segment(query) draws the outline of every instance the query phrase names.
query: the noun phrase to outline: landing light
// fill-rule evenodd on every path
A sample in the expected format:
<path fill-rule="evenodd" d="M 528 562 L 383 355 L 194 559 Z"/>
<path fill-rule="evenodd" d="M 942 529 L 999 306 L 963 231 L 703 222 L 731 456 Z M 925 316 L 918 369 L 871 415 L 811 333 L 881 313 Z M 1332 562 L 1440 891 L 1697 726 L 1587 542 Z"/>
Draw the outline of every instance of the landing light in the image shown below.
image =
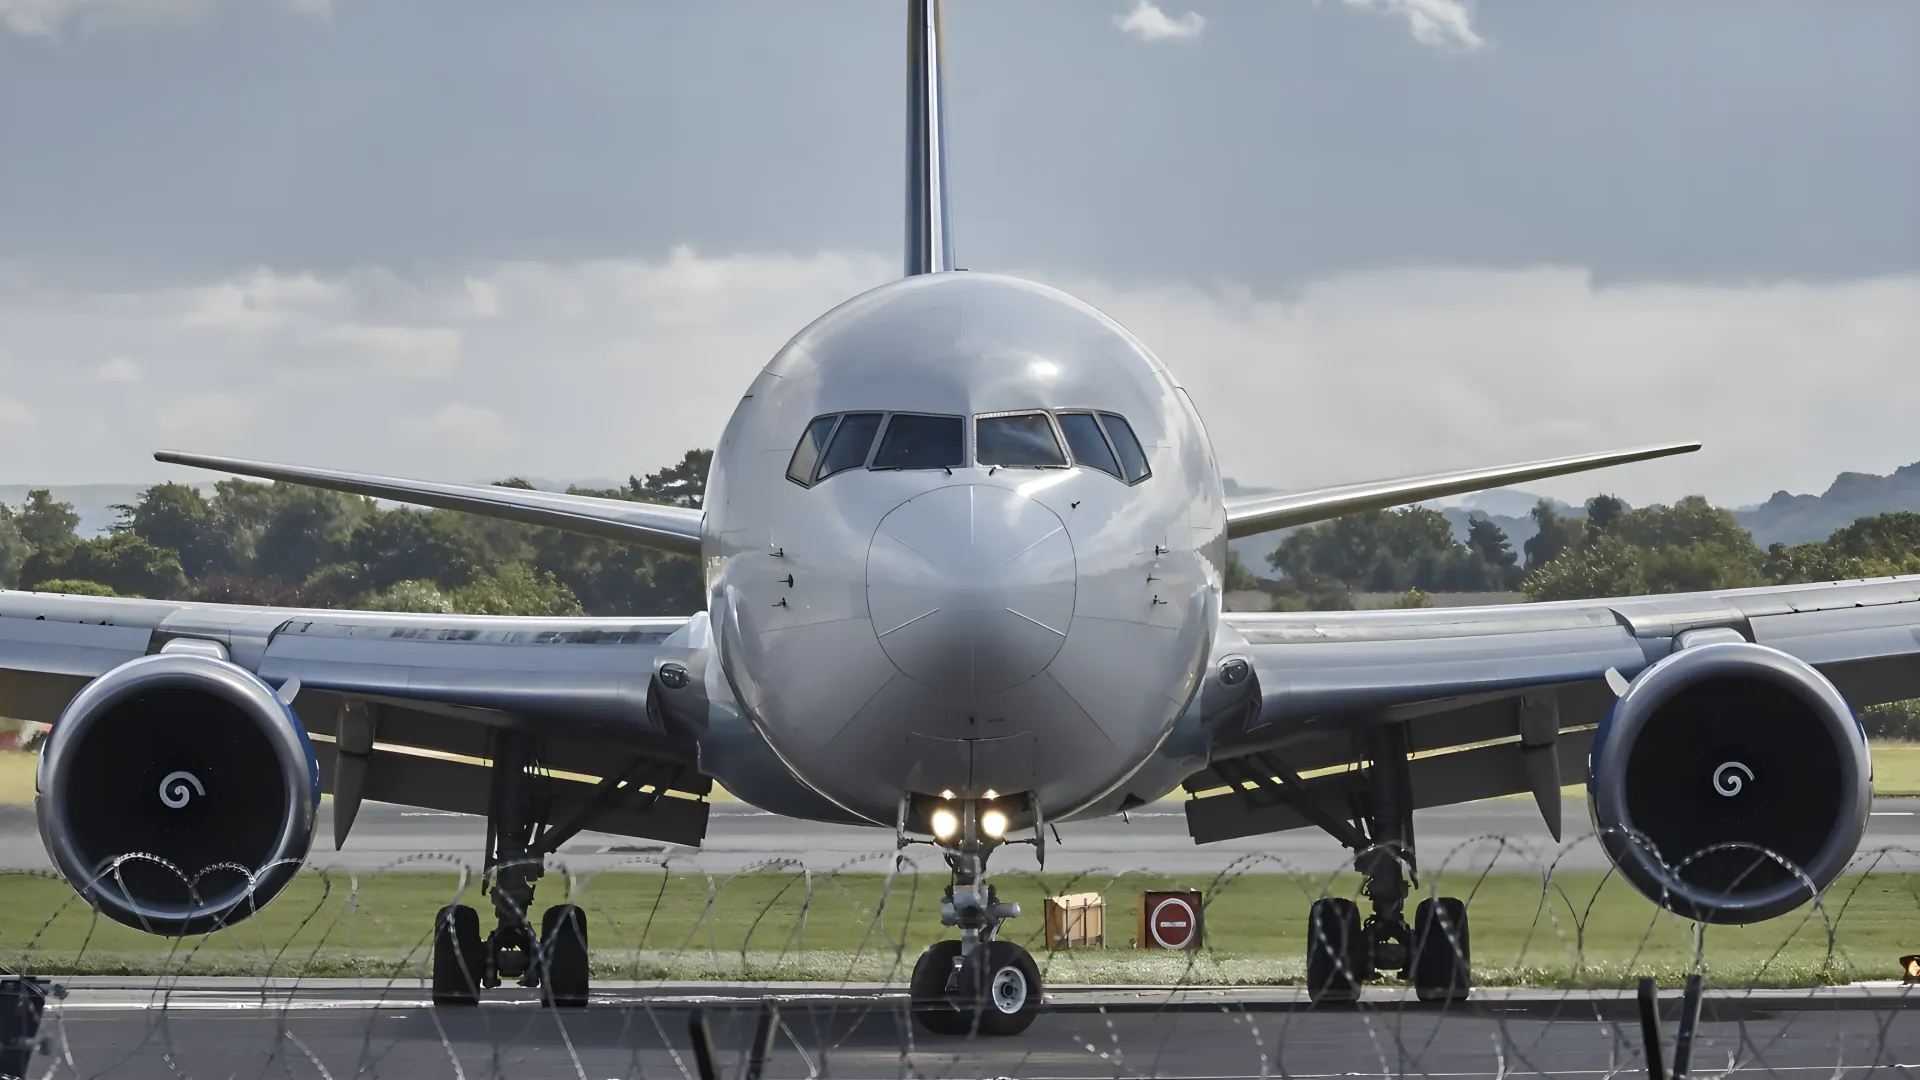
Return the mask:
<path fill-rule="evenodd" d="M 982 814 L 980 821 L 981 828 L 989 837 L 997 839 L 1003 836 L 1007 828 L 1008 820 L 1004 813 L 996 809 L 989 810 Z"/>
<path fill-rule="evenodd" d="M 958 818 L 950 809 L 940 808 L 933 811 L 930 820 L 932 831 L 936 837 L 943 840 L 951 838 L 957 831 L 959 826 Z"/>

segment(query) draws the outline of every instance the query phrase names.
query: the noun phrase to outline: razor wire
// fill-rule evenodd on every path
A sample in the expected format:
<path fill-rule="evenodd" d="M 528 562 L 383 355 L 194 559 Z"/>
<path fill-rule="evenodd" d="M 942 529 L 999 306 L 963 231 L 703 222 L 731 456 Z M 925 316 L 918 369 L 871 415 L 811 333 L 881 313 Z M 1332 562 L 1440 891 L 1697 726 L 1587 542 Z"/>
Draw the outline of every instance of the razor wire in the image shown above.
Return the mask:
<path fill-rule="evenodd" d="M 542 904 L 577 903 L 587 912 L 594 988 L 586 1009 L 543 1009 L 535 992 L 508 984 L 469 1007 L 433 1007 L 427 989 L 438 907 L 465 902 L 492 916 L 482 874 L 461 859 L 415 854 L 367 871 L 307 867 L 259 914 L 194 938 L 147 937 L 100 916 L 52 872 L 0 872 L 12 931 L 0 953 L 0 1043 L 27 1077 L 439 1076 L 706 1077 L 794 1077 L 1648 1076 L 1662 1064 L 1651 1045 L 1692 1076 L 1854 1076 L 1880 1069 L 1920 1069 L 1920 961 L 1904 970 L 1900 953 L 1920 954 L 1920 850 L 1886 846 L 1858 852 L 1845 875 L 1794 912 L 1750 927 L 1688 923 L 1631 892 L 1617 871 L 1568 868 L 1590 835 L 1551 848 L 1489 834 L 1430 856 L 1407 900 L 1453 895 L 1467 904 L 1474 993 L 1463 1000 L 1422 1002 L 1398 980 L 1373 981 L 1356 1004 L 1313 1003 L 1304 990 L 1309 903 L 1334 896 L 1364 902 L 1354 873 L 1312 872 L 1269 854 L 1241 855 L 1217 873 L 1173 878 L 1143 871 L 999 872 L 990 879 L 1005 895 L 1034 906 L 1000 933 L 1031 951 L 1047 988 L 1041 1017 L 1023 1036 L 932 1036 L 914 1024 L 906 988 L 921 948 L 942 934 L 937 915 L 947 873 L 938 858 L 887 846 L 830 864 L 778 857 L 722 871 L 698 852 L 640 853 L 588 871 L 553 857 L 536 894 Z M 1136 899 L 1172 885 L 1200 890 L 1203 946 L 1191 951 L 1143 950 Z M 1106 899 L 1100 947 L 1049 948 L 1043 900 L 1091 892 Z M 1795 868 L 1776 853 L 1752 847 L 1753 863 Z M 1648 1014 L 1643 979 L 1661 987 Z M 190 893 L 198 878 L 171 868 Z"/>

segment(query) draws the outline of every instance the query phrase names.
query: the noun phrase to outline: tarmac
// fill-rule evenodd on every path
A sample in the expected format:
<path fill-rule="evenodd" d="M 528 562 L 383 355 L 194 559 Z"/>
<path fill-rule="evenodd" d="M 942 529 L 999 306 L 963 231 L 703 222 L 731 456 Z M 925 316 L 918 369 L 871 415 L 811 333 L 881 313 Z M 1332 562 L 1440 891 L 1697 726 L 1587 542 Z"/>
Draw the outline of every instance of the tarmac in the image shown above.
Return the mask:
<path fill-rule="evenodd" d="M 51 1002 L 42 1026 L 50 1052 L 36 1059 L 30 1074 L 131 1077 L 287 1077 L 698 1076 L 690 1024 L 697 1010 L 714 1036 L 719 1077 L 739 1077 L 763 1016 L 773 1035 L 763 1077 L 1159 1077 L 1220 1080 L 1285 1075 L 1304 1077 L 1646 1075 L 1645 1042 L 1632 995 L 1616 992 L 1478 991 L 1470 1001 L 1442 1006 L 1412 1002 L 1403 991 L 1376 988 L 1358 1007 L 1314 1007 L 1295 989 L 1178 990 L 1098 986 L 1049 992 L 1046 1010 L 1025 1034 L 1010 1038 L 928 1036 L 907 1022 L 899 989 L 873 986 L 604 983 L 586 1010 L 542 1010 L 527 991 L 500 992 L 476 1009 L 431 1008 L 420 984 L 341 981 L 269 984 L 256 980 L 184 979 L 162 987 L 145 980 L 71 979 L 65 1000 Z M 1920 997 L 1896 984 L 1805 991 L 1708 992 L 1691 1047 L 1693 1073 L 1853 1076 L 1878 1068 L 1920 1068 Z M 1663 1059 L 1673 1065 L 1679 995 L 1663 993 Z"/>
<path fill-rule="evenodd" d="M 1191 841 L 1180 804 L 1167 801 L 1121 816 L 1062 824 L 1047 837 L 1046 868 L 1053 872 L 1142 871 L 1184 875 L 1213 874 L 1227 869 L 1322 874 L 1348 867 L 1351 859 L 1330 837 L 1309 828 L 1200 846 Z M 817 824 L 782 818 L 736 803 L 715 802 L 705 843 L 698 849 L 604 834 L 582 833 L 564 846 L 554 861 L 583 873 L 664 858 L 716 872 L 733 872 L 775 862 L 799 862 L 815 870 L 881 868 L 894 843 L 888 830 Z M 1422 866 L 1535 872 L 1550 865 L 1565 869 L 1604 869 L 1607 859 L 1594 839 L 1584 798 L 1564 800 L 1565 841 L 1554 843 L 1531 800 L 1512 798 L 1424 810 L 1415 814 L 1415 833 Z M 364 804 L 343 850 L 332 849 L 331 802 L 324 804 L 310 864 L 362 870 L 386 868 L 422 854 L 443 856 L 478 867 L 486 834 L 483 818 L 382 804 Z M 1909 848 L 1920 854 L 1920 799 L 1877 799 L 1862 850 Z M 0 869 L 50 869 L 30 807 L 0 806 Z M 994 854 L 995 872 L 1037 870 L 1037 852 L 1033 846 L 1009 844 Z M 935 869 L 939 863 L 930 847 L 907 849 Z M 1920 869 L 1920 855 L 1892 860 L 1899 869 Z"/>

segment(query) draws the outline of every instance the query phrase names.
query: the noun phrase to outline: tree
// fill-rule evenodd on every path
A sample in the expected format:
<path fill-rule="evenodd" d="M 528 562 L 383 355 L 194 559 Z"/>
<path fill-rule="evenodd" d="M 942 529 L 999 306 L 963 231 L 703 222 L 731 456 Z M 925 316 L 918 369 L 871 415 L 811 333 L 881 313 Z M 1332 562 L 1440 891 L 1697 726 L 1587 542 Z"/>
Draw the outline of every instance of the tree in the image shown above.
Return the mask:
<path fill-rule="evenodd" d="M 381 592 L 370 597 L 364 602 L 367 610 L 380 611 L 444 614 L 453 613 L 452 605 L 441 591 L 430 581 L 402 581 Z"/>
<path fill-rule="evenodd" d="M 95 582 L 113 589 L 121 595 L 166 599 L 185 594 L 188 582 L 174 551 L 155 547 L 134 534 L 123 532 L 35 552 L 22 569 L 21 580 L 23 587 L 32 588 L 49 581 L 63 579 Z"/>
<path fill-rule="evenodd" d="M 0 588 L 12 588 L 17 583 L 20 570 L 33 550 L 20 531 L 13 511 L 4 504 L 0 504 Z"/>
<path fill-rule="evenodd" d="M 1470 516 L 1465 546 L 1477 560 L 1491 571 L 1500 589 L 1505 590 L 1515 588 L 1523 575 L 1517 564 L 1518 556 L 1512 549 L 1510 539 L 1500 527 L 1483 513 Z"/>
<path fill-rule="evenodd" d="M 583 614 L 579 601 L 567 586 L 557 581 L 552 574 L 534 570 L 524 564 L 512 563 L 501 567 L 496 573 L 476 579 L 471 584 L 448 593 L 446 598 L 454 611 L 473 614 L 548 616 L 577 616 Z"/>
<path fill-rule="evenodd" d="M 1598 495 L 1587 501 L 1585 531 L 1586 541 L 1589 545 L 1595 542 L 1612 528 L 1630 508 L 1624 501 L 1613 495 Z"/>
<path fill-rule="evenodd" d="M 1237 551 L 1229 548 L 1224 576 L 1224 590 L 1229 591 L 1248 591 L 1260 589 L 1259 580 L 1246 568 Z"/>
<path fill-rule="evenodd" d="M 1563 518 L 1554 505 L 1545 499 L 1540 499 L 1529 513 L 1538 528 L 1535 535 L 1522 545 L 1526 556 L 1526 566 L 1529 571 L 1550 562 L 1569 549 L 1577 547 L 1585 536 L 1584 524 L 1577 520 Z"/>
<path fill-rule="evenodd" d="M 271 486 L 267 518 L 253 545 L 252 574 L 291 584 L 301 583 L 321 566 L 347 561 L 352 534 L 374 511 L 373 500 L 320 489 L 278 484 Z"/>
<path fill-rule="evenodd" d="M 297 607 L 316 606 L 307 601 L 303 591 L 277 582 L 231 575 L 221 575 L 194 582 L 185 598 L 198 602 L 258 606 Z"/>
<path fill-rule="evenodd" d="M 113 528 L 117 531 L 131 532 L 156 547 L 170 549 L 176 552 L 184 572 L 191 578 L 226 569 L 231 554 L 216 529 L 212 507 L 198 490 L 188 485 L 176 483 L 161 483 L 144 490 L 134 504 L 114 506 L 121 516 Z"/>
<path fill-rule="evenodd" d="M 1898 562 L 1920 553 L 1920 514 L 1898 511 L 1861 518 L 1834 532 L 1825 543 L 1840 555 L 1857 558 L 1877 558 Z"/>
<path fill-rule="evenodd" d="M 52 579 L 38 583 L 35 587 L 36 591 L 73 595 L 115 597 L 121 595 L 113 589 L 92 581 L 65 579 Z"/>
<path fill-rule="evenodd" d="M 16 527 L 27 543 L 38 550 L 48 550 L 77 539 L 75 532 L 80 520 L 71 503 L 53 501 L 49 489 L 29 490 L 26 500 L 15 516 Z"/>
<path fill-rule="evenodd" d="M 1601 513 L 1609 518 L 1608 526 L 1594 532 L 1592 542 L 1568 545 L 1550 561 L 1531 568 L 1520 586 L 1535 600 L 1564 599 L 1738 588 L 1761 584 L 1766 561 L 1745 529 L 1724 509 L 1713 506 L 1700 496 L 1688 496 L 1671 505 L 1622 510 L 1615 506 L 1602 506 Z"/>
<path fill-rule="evenodd" d="M 1534 601 L 1566 600 L 1642 594 L 1649 591 L 1640 563 L 1640 552 L 1614 536 L 1604 536 L 1587 550 L 1568 549 L 1542 565 L 1531 568 L 1521 583 L 1521 589 Z"/>
<path fill-rule="evenodd" d="M 457 588 L 474 581 L 490 571 L 495 561 L 484 540 L 456 519 L 463 516 L 444 511 L 426 512 L 409 509 L 376 510 L 358 524 L 350 536 L 351 560 L 359 567 L 363 587 L 377 592 L 403 580 L 433 580 L 442 590 Z"/>
<path fill-rule="evenodd" d="M 697 509 L 702 507 L 713 451 L 709 449 L 688 450 L 680 462 L 649 474 L 642 480 L 630 477 L 627 488 L 631 496 L 642 501 L 664 503 Z"/>

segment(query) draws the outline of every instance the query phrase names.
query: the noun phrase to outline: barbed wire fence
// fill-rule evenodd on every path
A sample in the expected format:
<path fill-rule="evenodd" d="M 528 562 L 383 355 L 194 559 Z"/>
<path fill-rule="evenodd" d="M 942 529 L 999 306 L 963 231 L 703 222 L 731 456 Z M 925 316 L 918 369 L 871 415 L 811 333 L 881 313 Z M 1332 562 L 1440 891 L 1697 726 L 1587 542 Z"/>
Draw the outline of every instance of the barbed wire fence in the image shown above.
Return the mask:
<path fill-rule="evenodd" d="M 1244 855 L 1216 874 L 1178 879 L 1145 872 L 996 873 L 999 892 L 1029 908 L 1001 932 L 1033 953 L 1047 986 L 1043 1016 L 1023 1036 L 932 1036 L 913 1024 L 906 986 L 921 949 L 937 938 L 945 867 L 936 856 L 887 848 L 824 866 L 781 857 L 722 872 L 700 853 L 636 853 L 586 871 L 551 859 L 539 896 L 586 910 L 595 993 L 586 1009 L 542 1009 L 536 992 L 507 985 L 475 1007 L 433 1007 L 427 997 L 436 910 L 453 903 L 490 909 L 477 868 L 446 856 L 413 855 L 369 871 L 307 868 L 258 916 L 194 939 L 156 939 L 98 916 L 52 872 L 1 872 L 0 1071 L 25 1077 L 440 1076 L 706 1077 L 939 1076 L 1099 1077 L 1661 1075 L 1858 1075 L 1878 1069 L 1920 1069 L 1920 1014 L 1901 957 L 1920 952 L 1920 851 L 1892 846 L 1866 850 L 1825 894 L 1787 916 L 1745 927 L 1689 924 L 1641 898 L 1614 872 L 1577 858 L 1593 836 L 1551 850 L 1489 834 L 1425 859 L 1414 898 L 1450 895 L 1467 902 L 1474 993 L 1464 1000 L 1421 1002 L 1397 980 L 1372 983 L 1356 1004 L 1314 1004 L 1304 990 L 1309 903 L 1335 895 L 1361 900 L 1357 875 L 1312 872 L 1268 855 Z M 1144 949 L 1137 905 L 1146 892 L 1178 886 L 1201 892 L 1202 947 L 1183 951 Z M 1051 948 L 1040 909 L 1047 898 L 1091 892 L 1105 899 L 1104 937 L 1088 947 Z"/>

